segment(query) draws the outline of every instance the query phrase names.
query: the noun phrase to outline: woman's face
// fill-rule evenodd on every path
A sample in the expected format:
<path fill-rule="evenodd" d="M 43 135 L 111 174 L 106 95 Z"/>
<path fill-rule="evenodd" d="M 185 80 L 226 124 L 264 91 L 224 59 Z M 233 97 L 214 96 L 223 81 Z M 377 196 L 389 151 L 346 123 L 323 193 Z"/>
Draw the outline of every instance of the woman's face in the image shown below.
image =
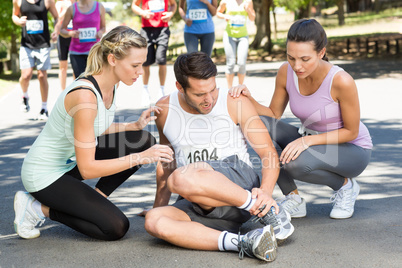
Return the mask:
<path fill-rule="evenodd" d="M 300 78 L 305 78 L 315 71 L 325 53 L 325 47 L 319 52 L 315 51 L 313 42 L 302 42 L 288 41 L 287 46 L 287 58 L 289 63 L 296 74 Z"/>
<path fill-rule="evenodd" d="M 143 70 L 142 65 L 146 61 L 147 55 L 147 48 L 131 48 L 127 56 L 120 60 L 115 60 L 115 73 L 120 81 L 129 86 L 133 84 L 137 80 L 139 76 L 143 74 Z"/>

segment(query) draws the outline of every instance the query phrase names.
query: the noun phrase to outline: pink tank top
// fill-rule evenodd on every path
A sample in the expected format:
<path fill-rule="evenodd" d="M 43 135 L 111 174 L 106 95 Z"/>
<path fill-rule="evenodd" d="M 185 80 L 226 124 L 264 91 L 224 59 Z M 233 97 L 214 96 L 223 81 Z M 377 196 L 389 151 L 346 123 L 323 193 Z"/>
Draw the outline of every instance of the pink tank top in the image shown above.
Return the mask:
<path fill-rule="evenodd" d="M 298 82 L 298 78 L 289 63 L 287 71 L 287 80 L 286 87 L 289 97 L 289 104 L 292 112 L 302 123 L 303 127 L 320 132 L 327 132 L 344 127 L 339 104 L 332 99 L 331 92 L 333 78 L 337 72 L 343 70 L 343 69 L 337 66 L 333 65 L 317 91 L 311 95 L 307 96 L 300 94 Z M 373 145 L 368 129 L 361 121 L 360 124 L 358 137 L 350 142 L 351 143 L 366 149 L 371 149 Z"/>
<path fill-rule="evenodd" d="M 98 2 L 94 2 L 93 8 L 87 13 L 83 13 L 79 10 L 78 6 L 78 2 L 75 2 L 73 6 L 73 30 L 77 30 L 80 31 L 80 38 L 72 38 L 69 49 L 72 54 L 88 54 L 93 45 L 100 40 L 96 36 L 100 28 L 101 18 L 99 4 Z"/>

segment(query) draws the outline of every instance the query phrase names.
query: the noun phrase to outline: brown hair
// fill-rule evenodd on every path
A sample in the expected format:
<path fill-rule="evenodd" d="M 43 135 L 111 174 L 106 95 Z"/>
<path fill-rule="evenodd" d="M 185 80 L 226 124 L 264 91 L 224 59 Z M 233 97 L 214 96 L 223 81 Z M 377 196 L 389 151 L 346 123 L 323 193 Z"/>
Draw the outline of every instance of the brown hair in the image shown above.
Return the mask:
<path fill-rule="evenodd" d="M 192 52 L 194 53 L 183 54 L 179 56 L 176 60 L 174 64 L 174 70 L 176 79 L 178 83 L 182 86 L 185 91 L 189 86 L 188 77 L 205 80 L 217 75 L 217 70 L 216 66 L 211 59 L 206 53 L 202 52 Z"/>
<path fill-rule="evenodd" d="M 287 35 L 287 39 L 286 44 L 288 41 L 301 42 L 314 42 L 314 48 L 316 52 L 320 52 L 327 44 L 327 36 L 325 31 L 321 25 L 314 19 L 301 19 L 293 23 L 289 30 Z M 326 54 L 325 54 L 322 59 L 328 61 Z"/>

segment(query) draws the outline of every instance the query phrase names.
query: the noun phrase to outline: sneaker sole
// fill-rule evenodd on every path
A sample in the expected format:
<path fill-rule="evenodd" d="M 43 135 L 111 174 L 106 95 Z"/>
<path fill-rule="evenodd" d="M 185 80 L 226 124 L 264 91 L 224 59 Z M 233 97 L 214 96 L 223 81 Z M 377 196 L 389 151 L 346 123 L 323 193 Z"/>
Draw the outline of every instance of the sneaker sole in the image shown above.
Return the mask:
<path fill-rule="evenodd" d="M 14 229 L 17 234 L 22 238 L 27 239 L 32 239 L 36 238 L 40 236 L 40 233 L 38 233 L 37 235 L 26 237 L 28 236 L 25 236 L 18 231 L 18 226 L 17 219 L 20 218 L 21 218 L 19 214 L 17 216 L 16 202 L 17 204 L 18 198 L 21 194 L 20 195 L 18 191 L 14 199 L 14 208 L 15 214 L 14 225 Z M 24 208 L 24 212 L 26 209 L 27 208 Z M 26 204 L 25 205 L 26 207 Z"/>
<path fill-rule="evenodd" d="M 277 244 L 276 240 L 272 226 L 270 226 L 270 231 L 265 232 L 261 238 L 254 254 L 257 258 L 268 262 L 271 262 L 275 260 L 277 255 Z"/>

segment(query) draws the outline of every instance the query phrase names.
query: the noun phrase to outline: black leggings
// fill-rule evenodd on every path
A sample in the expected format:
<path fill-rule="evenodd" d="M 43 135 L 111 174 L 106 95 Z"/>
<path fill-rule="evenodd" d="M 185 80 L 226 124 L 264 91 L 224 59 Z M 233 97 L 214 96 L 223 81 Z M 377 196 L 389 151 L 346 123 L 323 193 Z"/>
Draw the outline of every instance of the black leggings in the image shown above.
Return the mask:
<path fill-rule="evenodd" d="M 340 144 L 316 145 L 310 147 L 301 153 L 298 158 L 282 166 L 280 172 L 277 183 L 284 196 L 297 189 L 294 179 L 306 182 L 316 184 L 326 185 L 336 191 L 340 189 L 344 182 L 344 178 L 349 178 L 356 177 L 364 171 L 368 164 L 371 156 L 371 150 L 360 147 L 350 143 L 344 143 Z M 264 116 L 260 117 L 266 126 L 274 143 L 279 151 L 285 148 L 291 142 L 301 137 L 296 127 L 270 117 Z"/>
<path fill-rule="evenodd" d="M 71 54 L 70 52 L 70 62 L 73 70 L 74 76 L 75 77 L 77 78 L 85 71 L 87 63 L 88 55 L 86 54 Z"/>
<path fill-rule="evenodd" d="M 64 224 L 79 232 L 94 238 L 104 240 L 116 240 L 121 238 L 125 235 L 129 228 L 129 221 L 122 211 L 107 199 L 100 194 L 91 187 L 82 182 L 83 179 L 76 165 L 76 167 L 65 174 L 49 186 L 44 189 L 37 192 L 31 193 L 36 199 L 44 205 L 50 207 L 50 219 Z M 129 131 L 99 137 L 95 157 L 97 160 L 118 158 L 130 154 L 143 151 L 154 145 L 156 142 L 155 138 L 147 131 Z M 134 173 L 141 167 L 139 165 L 113 175 L 100 178 L 96 186 L 100 190 L 108 196 Z"/>

